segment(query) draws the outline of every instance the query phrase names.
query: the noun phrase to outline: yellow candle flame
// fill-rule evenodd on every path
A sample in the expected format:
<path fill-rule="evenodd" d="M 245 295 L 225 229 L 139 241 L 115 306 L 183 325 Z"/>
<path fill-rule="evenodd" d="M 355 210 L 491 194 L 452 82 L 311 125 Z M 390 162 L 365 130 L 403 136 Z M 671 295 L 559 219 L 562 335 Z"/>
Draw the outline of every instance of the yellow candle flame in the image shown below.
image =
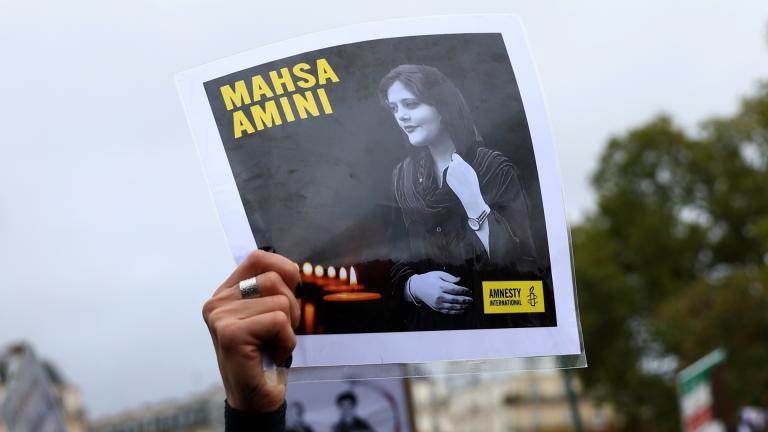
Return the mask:
<path fill-rule="evenodd" d="M 313 267 L 312 267 L 311 263 L 307 262 L 305 262 L 302 268 L 304 275 L 309 276 L 313 275 L 312 274 Z"/>
<path fill-rule="evenodd" d="M 324 274 L 324 270 L 322 266 L 320 265 L 316 265 L 314 271 L 315 276 L 318 277 L 318 278 L 323 276 Z"/>
<path fill-rule="evenodd" d="M 343 267 L 341 267 L 339 271 L 339 279 L 345 281 L 347 280 L 347 270 Z"/>
<path fill-rule="evenodd" d="M 327 269 L 326 273 L 329 278 L 335 278 L 336 276 L 336 270 L 333 266 L 329 266 Z"/>
<path fill-rule="evenodd" d="M 354 269 L 354 267 L 350 267 L 350 285 L 357 285 L 357 278 L 356 273 Z"/>

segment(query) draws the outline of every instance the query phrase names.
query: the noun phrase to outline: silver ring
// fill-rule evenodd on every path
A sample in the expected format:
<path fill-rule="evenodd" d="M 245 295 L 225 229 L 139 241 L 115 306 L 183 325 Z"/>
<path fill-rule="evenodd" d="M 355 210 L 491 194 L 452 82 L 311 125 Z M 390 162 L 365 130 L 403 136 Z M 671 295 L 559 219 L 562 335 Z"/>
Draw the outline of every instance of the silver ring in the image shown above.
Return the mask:
<path fill-rule="evenodd" d="M 257 280 L 256 276 L 251 278 L 247 279 L 240 282 L 239 285 L 240 292 L 243 299 L 259 297 L 261 296 L 260 290 L 257 284 Z"/>

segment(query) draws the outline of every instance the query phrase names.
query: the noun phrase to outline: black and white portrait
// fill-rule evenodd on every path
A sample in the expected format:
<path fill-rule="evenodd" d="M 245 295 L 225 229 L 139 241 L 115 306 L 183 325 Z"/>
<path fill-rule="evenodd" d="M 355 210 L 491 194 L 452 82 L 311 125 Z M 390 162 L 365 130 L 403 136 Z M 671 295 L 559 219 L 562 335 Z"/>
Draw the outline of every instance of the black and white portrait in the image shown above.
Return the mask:
<path fill-rule="evenodd" d="M 406 432 L 411 430 L 411 414 L 408 402 L 407 388 L 402 379 L 384 379 L 371 382 L 361 381 L 341 381 L 293 383 L 289 386 L 287 398 L 286 432 Z"/>
<path fill-rule="evenodd" d="M 402 212 L 402 219 L 407 237 L 408 252 L 403 260 L 396 260 L 391 268 L 394 299 L 402 299 L 408 309 L 406 327 L 418 330 L 462 329 L 509 326 L 515 324 L 510 315 L 484 315 L 482 307 L 482 281 L 511 275 L 542 278 L 531 230 L 530 204 L 515 165 L 500 152 L 485 147 L 470 110 L 460 91 L 440 70 L 431 66 L 405 64 L 392 69 L 382 80 L 379 87 L 379 99 L 390 111 L 412 147 L 408 156 L 394 168 L 392 179 L 393 195 Z"/>
<path fill-rule="evenodd" d="M 196 101 L 192 117 L 200 119 L 201 155 L 228 240 L 237 260 L 256 247 L 272 250 L 296 262 L 301 274 L 298 362 L 303 352 L 324 353 L 323 358 L 337 358 L 325 343 L 338 340 L 337 351 L 353 355 L 343 361 L 403 362 L 430 359 L 501 358 L 515 352 L 542 355 L 560 346 L 563 352 L 579 352 L 567 226 L 546 113 L 521 28 L 511 17 L 424 18 L 423 34 L 397 35 L 401 28 L 382 23 L 300 39 L 227 59 L 193 72 L 204 92 L 203 100 L 193 84 L 183 85 Z M 520 344 L 495 343 L 503 339 L 472 339 L 473 331 L 514 330 Z M 553 345 L 525 329 L 547 329 L 558 341 Z M 336 364 L 316 361 L 307 357 L 307 364 Z"/>
<path fill-rule="evenodd" d="M 550 326 L 556 324 L 537 170 L 525 113 L 501 34 L 461 34 L 387 39 L 333 47 L 260 66 L 206 83 L 214 114 L 219 115 L 221 135 L 254 237 L 260 246 L 269 247 L 310 268 L 304 279 L 305 316 L 300 331 L 306 334 L 329 334 Z M 542 282 L 545 310 L 538 313 L 485 313 L 482 282 L 491 280 L 536 280 Z M 356 274 L 356 285 L 335 275 L 339 271 Z M 233 128 L 230 118 L 240 102 L 243 109 Z M 302 119 L 300 109 L 314 103 Z M 299 96 L 284 97 L 291 88 Z M 312 74 L 311 82 L 301 74 Z"/>

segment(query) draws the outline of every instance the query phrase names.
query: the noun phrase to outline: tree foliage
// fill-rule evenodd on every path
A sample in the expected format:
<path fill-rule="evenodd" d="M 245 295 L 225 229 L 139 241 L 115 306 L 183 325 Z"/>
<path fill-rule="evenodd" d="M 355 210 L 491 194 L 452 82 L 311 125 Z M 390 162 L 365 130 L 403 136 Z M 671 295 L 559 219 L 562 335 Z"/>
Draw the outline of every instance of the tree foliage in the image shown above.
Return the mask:
<path fill-rule="evenodd" d="M 743 101 L 736 115 L 705 121 L 697 132 L 689 134 L 664 115 L 609 141 L 591 181 L 597 194 L 597 209 L 572 231 L 572 235 L 583 330 L 590 367 L 581 372 L 591 393 L 614 404 L 623 418 L 625 430 L 679 430 L 679 419 L 673 373 L 720 345 L 726 348 L 734 406 L 753 404 L 768 406 L 768 345 L 768 252 L 768 83 Z"/>

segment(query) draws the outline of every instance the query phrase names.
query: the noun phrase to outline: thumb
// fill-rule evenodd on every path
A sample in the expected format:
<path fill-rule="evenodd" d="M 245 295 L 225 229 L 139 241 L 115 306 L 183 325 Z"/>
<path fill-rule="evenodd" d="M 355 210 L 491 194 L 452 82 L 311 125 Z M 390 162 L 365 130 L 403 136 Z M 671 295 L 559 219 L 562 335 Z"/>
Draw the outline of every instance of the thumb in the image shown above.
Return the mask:
<path fill-rule="evenodd" d="M 458 282 L 461 278 L 450 274 L 446 272 L 438 272 L 439 277 L 444 281 L 452 283 L 454 283 Z"/>

